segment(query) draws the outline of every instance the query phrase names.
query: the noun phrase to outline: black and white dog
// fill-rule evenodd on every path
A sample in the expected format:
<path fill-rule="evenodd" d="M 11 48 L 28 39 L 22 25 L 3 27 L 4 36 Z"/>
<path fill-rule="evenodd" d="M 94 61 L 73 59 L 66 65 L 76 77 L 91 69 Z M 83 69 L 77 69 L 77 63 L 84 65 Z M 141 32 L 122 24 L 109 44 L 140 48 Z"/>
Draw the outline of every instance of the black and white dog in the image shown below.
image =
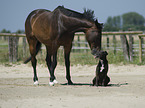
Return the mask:
<path fill-rule="evenodd" d="M 93 86 L 107 86 L 110 81 L 110 79 L 107 75 L 108 71 L 108 61 L 106 57 L 108 54 L 106 51 L 100 51 L 99 56 L 98 54 L 99 62 L 96 68 L 96 76 L 93 80 Z"/>

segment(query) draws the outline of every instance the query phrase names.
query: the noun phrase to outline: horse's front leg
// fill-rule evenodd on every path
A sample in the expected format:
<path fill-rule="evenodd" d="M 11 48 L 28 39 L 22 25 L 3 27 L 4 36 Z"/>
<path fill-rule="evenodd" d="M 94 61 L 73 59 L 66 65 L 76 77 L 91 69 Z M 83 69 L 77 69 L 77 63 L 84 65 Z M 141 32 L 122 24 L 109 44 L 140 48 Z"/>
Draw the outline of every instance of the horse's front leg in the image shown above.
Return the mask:
<path fill-rule="evenodd" d="M 74 83 L 71 81 L 70 70 L 70 54 L 72 46 L 73 45 L 69 46 L 69 45 L 66 47 L 64 47 L 64 56 L 65 60 L 66 72 L 66 78 L 68 82 L 69 85 L 72 85 Z"/>

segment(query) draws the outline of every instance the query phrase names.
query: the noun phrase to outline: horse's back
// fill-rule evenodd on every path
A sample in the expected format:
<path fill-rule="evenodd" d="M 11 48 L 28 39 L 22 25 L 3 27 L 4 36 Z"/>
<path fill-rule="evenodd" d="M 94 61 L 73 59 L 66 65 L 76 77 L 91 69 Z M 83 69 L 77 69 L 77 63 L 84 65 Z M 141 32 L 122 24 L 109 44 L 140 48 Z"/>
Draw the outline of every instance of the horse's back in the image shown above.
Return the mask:
<path fill-rule="evenodd" d="M 25 23 L 26 24 L 28 20 L 32 20 L 30 19 L 35 16 L 36 17 L 40 14 L 44 12 L 51 12 L 51 11 L 44 9 L 35 9 L 37 10 L 33 10 L 28 16 Z"/>
<path fill-rule="evenodd" d="M 51 12 L 49 10 L 43 9 L 38 9 L 34 10 L 30 13 L 26 19 L 25 23 L 25 27 L 26 37 L 28 33 L 29 34 L 31 31 L 32 33 L 31 21 L 32 23 L 33 19 L 35 19 L 41 14 L 44 12 Z"/>

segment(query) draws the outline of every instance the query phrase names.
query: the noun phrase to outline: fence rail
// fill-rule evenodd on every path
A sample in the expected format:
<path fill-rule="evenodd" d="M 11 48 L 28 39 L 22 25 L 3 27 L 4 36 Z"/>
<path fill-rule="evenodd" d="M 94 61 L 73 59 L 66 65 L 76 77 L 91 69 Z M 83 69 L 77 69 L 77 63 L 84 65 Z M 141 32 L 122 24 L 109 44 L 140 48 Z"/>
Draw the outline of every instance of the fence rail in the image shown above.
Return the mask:
<path fill-rule="evenodd" d="M 15 37 L 26 37 L 26 35 L 25 34 L 21 34 L 9 33 L 0 33 L 0 36 L 6 36 L 10 37 L 8 36 Z"/>
<path fill-rule="evenodd" d="M 141 31 L 127 31 L 123 32 L 102 32 L 102 35 L 132 35 L 139 34 L 143 34 L 143 32 Z M 9 33 L 0 33 L 0 36 L 7 36 L 20 37 L 26 37 L 26 35 L 25 34 L 21 34 Z M 84 36 L 84 33 L 80 32 L 76 33 L 75 34 L 75 35 L 80 36 Z"/>
<path fill-rule="evenodd" d="M 133 40 L 133 36 L 137 36 L 138 34 L 139 40 L 139 59 L 141 63 L 142 61 L 142 40 L 141 42 L 142 37 L 145 37 L 145 33 L 144 35 L 142 31 L 127 31 L 123 32 L 119 31 L 121 32 L 102 32 L 103 37 L 106 37 L 106 47 L 108 48 L 112 48 L 114 51 L 115 54 L 117 50 L 120 50 L 121 47 L 117 47 L 117 43 L 116 36 L 120 36 L 121 42 L 121 43 L 123 50 L 124 58 L 129 61 L 133 61 L 133 55 L 134 55 L 133 53 L 134 49 Z M 8 37 L 9 42 L 8 46 L 9 44 L 9 61 L 12 62 L 16 62 L 17 60 L 18 50 L 17 52 L 18 47 L 18 43 L 19 37 L 23 37 L 23 56 L 25 56 L 26 48 L 26 41 L 25 36 L 26 38 L 25 34 L 21 34 L 5 33 L 0 33 L 0 36 Z M 88 46 L 84 40 L 84 42 L 80 42 L 80 37 L 84 36 L 84 33 L 80 32 L 78 33 L 76 33 L 75 36 L 78 37 L 77 41 L 73 43 L 76 44 L 77 44 L 77 46 L 73 46 L 72 50 L 73 49 L 77 49 L 79 50 L 81 49 L 85 49 L 85 50 L 89 49 Z M 112 36 L 113 36 L 113 44 L 112 42 L 113 47 L 108 46 L 111 45 L 110 42 L 109 37 Z M 129 42 L 126 37 L 128 34 L 129 38 Z M 80 44 L 85 44 L 84 46 L 80 46 Z M 118 48 L 119 48 L 119 49 L 115 49 Z"/>
<path fill-rule="evenodd" d="M 137 34 L 143 34 L 143 31 L 122 31 L 124 32 L 121 31 L 119 32 L 102 32 L 102 35 L 137 35 L 135 34 L 139 35 Z M 76 33 L 75 34 L 80 36 L 84 36 L 84 33 L 80 32 Z"/>

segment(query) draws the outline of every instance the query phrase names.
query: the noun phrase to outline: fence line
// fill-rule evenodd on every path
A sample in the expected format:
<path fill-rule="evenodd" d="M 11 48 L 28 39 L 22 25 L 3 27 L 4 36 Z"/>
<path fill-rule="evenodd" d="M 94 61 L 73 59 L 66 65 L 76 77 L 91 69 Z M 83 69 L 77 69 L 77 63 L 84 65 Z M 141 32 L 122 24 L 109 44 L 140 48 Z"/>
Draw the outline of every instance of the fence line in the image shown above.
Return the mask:
<path fill-rule="evenodd" d="M 102 32 L 102 35 L 137 35 L 135 34 L 139 35 L 137 34 L 143 34 L 143 32 L 141 31 L 126 31 L 122 32 Z M 26 37 L 26 35 L 25 34 L 21 34 L 9 33 L 0 33 L 0 36 L 7 36 L 20 37 Z M 84 36 L 84 33 L 82 32 L 77 32 L 79 33 L 75 33 L 75 35 L 80 36 Z"/>
<path fill-rule="evenodd" d="M 17 37 L 26 37 L 26 35 L 25 34 L 21 34 L 9 33 L 0 33 L 0 36 L 6 36 L 10 37 L 8 36 Z"/>
<path fill-rule="evenodd" d="M 123 32 L 119 31 L 121 32 L 102 32 L 103 37 L 106 37 L 107 41 L 106 47 L 109 48 L 110 48 L 109 40 L 109 36 L 113 36 L 113 46 L 115 47 L 112 47 L 114 51 L 114 55 L 118 49 L 115 49 L 119 47 L 117 47 L 117 43 L 116 36 L 120 36 L 123 50 L 123 52 L 125 59 L 129 61 L 133 61 L 133 47 L 134 49 L 133 44 L 133 37 L 131 36 L 135 35 L 139 35 L 139 44 L 141 39 L 144 35 L 140 35 L 144 33 L 141 31 L 127 31 Z M 17 60 L 18 50 L 17 52 L 18 47 L 18 43 L 19 37 L 26 37 L 25 34 L 21 34 L 5 33 L 0 33 L 0 36 L 4 36 L 8 37 L 9 41 L 9 61 L 12 62 L 16 62 Z M 77 44 L 77 47 L 73 46 L 72 50 L 73 49 L 77 49 L 79 50 L 81 49 L 85 49 L 85 50 L 89 49 L 86 43 L 87 42 L 80 42 L 80 36 L 84 36 L 84 33 L 80 32 L 78 33 L 77 33 L 74 35 L 78 37 L 78 38 L 76 43 L 74 42 L 73 44 Z M 26 50 L 26 40 L 27 39 L 23 38 L 23 56 L 25 56 Z M 141 52 L 142 47 L 140 44 L 139 51 L 139 60 L 142 61 L 142 52 Z M 126 37 L 127 34 L 129 37 L 129 43 Z M 85 44 L 85 46 L 80 46 L 80 44 Z"/>
<path fill-rule="evenodd" d="M 113 36 L 113 43 L 114 47 L 112 47 L 115 55 L 117 53 L 115 52 L 119 49 L 115 49 L 118 48 L 117 45 L 116 35 L 117 37 L 117 35 L 120 36 L 122 48 L 123 50 L 124 59 L 126 59 L 128 61 L 133 61 L 133 56 L 136 54 L 133 54 L 134 49 L 133 45 L 134 41 L 133 37 L 134 35 L 138 35 L 144 33 L 141 31 L 129 31 L 123 32 L 119 31 L 121 32 L 103 32 L 102 35 L 105 36 L 106 36 L 107 42 L 106 46 L 108 50 L 109 48 L 110 50 L 110 46 L 109 42 L 110 44 L 109 40 L 110 42 L 109 37 L 112 36 Z M 78 37 L 83 35 L 80 33 L 75 34 L 79 36 Z M 128 41 L 126 36 L 128 35 L 129 37 L 129 41 Z"/>
<path fill-rule="evenodd" d="M 118 32 L 102 32 L 102 35 L 137 35 L 135 34 L 139 35 L 137 34 L 143 34 L 143 31 L 120 31 Z M 75 35 L 84 36 L 84 33 L 80 32 L 76 33 L 75 34 Z"/>

